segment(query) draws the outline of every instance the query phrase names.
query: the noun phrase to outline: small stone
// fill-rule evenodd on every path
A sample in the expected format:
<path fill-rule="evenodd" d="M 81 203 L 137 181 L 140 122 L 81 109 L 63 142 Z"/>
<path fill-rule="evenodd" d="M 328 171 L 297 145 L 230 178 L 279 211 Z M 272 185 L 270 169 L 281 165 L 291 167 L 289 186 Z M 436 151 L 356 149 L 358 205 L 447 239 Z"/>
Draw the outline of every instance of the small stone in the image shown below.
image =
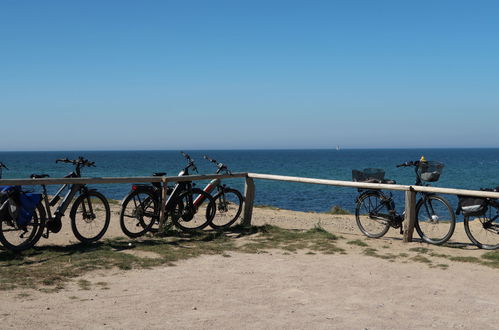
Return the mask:
<path fill-rule="evenodd" d="M 197 310 L 197 307 L 193 307 L 192 310 Z"/>

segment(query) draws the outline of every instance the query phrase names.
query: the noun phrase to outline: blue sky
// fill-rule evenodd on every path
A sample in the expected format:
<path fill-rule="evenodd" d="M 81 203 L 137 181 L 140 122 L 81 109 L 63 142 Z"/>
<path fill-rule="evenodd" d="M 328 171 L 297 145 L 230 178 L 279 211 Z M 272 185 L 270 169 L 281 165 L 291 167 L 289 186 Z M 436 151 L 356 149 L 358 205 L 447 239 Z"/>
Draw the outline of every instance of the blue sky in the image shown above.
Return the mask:
<path fill-rule="evenodd" d="M 154 149 L 320 148 L 341 147 L 347 148 L 424 147 L 498 147 L 499 95 L 499 1 L 235 1 L 33 1 L 1 0 L 0 5 L 0 105 L 2 127 L 1 150 Z"/>

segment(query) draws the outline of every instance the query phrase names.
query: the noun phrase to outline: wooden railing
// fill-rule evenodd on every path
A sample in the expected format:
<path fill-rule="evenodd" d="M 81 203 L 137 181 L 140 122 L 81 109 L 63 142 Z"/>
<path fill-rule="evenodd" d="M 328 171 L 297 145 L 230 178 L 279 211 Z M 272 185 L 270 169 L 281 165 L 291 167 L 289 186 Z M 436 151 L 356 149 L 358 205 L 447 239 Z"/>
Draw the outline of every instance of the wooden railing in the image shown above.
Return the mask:
<path fill-rule="evenodd" d="M 32 179 L 0 179 L 0 185 L 49 185 L 72 184 L 109 184 L 132 183 L 143 183 L 158 182 L 162 183 L 162 188 L 163 200 L 167 199 L 167 187 L 170 182 L 194 181 L 215 179 L 240 178 L 245 178 L 245 183 L 243 219 L 242 225 L 251 225 L 255 191 L 254 179 L 302 183 L 347 187 L 370 189 L 377 189 L 405 191 L 405 217 L 404 242 L 411 242 L 416 216 L 415 212 L 417 192 L 425 192 L 456 195 L 464 195 L 488 198 L 499 198 L 499 192 L 492 192 L 471 190 L 405 185 L 368 183 L 298 177 L 266 174 L 250 173 L 235 173 L 224 175 L 215 174 L 209 175 L 170 176 L 156 177 L 141 177 L 81 178 L 54 178 Z M 161 213 L 161 223 L 165 218 L 165 206 L 162 202 Z"/>
<path fill-rule="evenodd" d="M 267 180 L 291 182 L 315 184 L 356 188 L 394 190 L 405 191 L 405 212 L 404 231 L 404 242 L 411 242 L 416 218 L 416 192 L 424 192 L 457 195 L 464 195 L 488 198 L 499 198 L 499 192 L 491 192 L 472 190 L 433 187 L 423 186 L 369 183 L 320 179 L 275 175 L 265 174 L 249 173 L 245 183 L 254 197 L 254 186 L 253 179 L 260 179 Z M 250 223 L 251 219 L 246 218 L 247 213 L 251 218 L 251 210 L 245 210 L 245 223 Z M 252 208 L 252 204 L 249 206 Z"/>

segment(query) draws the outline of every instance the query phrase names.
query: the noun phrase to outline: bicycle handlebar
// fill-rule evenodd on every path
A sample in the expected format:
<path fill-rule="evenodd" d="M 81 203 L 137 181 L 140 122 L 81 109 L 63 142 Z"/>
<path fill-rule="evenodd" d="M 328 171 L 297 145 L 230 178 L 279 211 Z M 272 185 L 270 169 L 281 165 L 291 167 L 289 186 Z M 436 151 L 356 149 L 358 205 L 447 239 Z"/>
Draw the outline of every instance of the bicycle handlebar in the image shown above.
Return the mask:
<path fill-rule="evenodd" d="M 401 167 L 418 166 L 419 165 L 419 161 L 410 161 L 403 163 L 395 166 L 398 168 Z"/>
<path fill-rule="evenodd" d="M 199 173 L 195 164 L 191 157 L 186 153 L 185 153 L 182 151 L 179 152 L 188 160 L 188 164 L 186 168 L 191 168 L 195 171 Z"/>
<path fill-rule="evenodd" d="M 205 155 L 203 157 L 209 161 L 215 164 L 216 164 L 218 171 L 217 169 L 217 174 L 223 171 L 224 171 L 229 174 L 231 174 L 231 172 L 226 165 L 211 158 Z"/>
<path fill-rule="evenodd" d="M 218 164 L 218 162 L 214 159 L 211 158 L 206 155 L 204 155 L 203 158 L 215 164 Z"/>
<path fill-rule="evenodd" d="M 86 159 L 82 157 L 80 157 L 76 160 L 69 160 L 68 158 L 58 159 L 57 158 L 56 163 L 62 162 L 65 163 L 70 163 L 74 165 L 80 166 L 95 167 L 95 162 L 91 162 Z"/>

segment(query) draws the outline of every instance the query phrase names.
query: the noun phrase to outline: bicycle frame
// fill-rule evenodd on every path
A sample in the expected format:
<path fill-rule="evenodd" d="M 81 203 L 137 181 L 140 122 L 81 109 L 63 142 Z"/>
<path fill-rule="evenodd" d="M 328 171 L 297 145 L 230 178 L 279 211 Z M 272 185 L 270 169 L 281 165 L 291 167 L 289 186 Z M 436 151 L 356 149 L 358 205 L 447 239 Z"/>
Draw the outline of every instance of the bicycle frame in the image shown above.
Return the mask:
<path fill-rule="evenodd" d="M 71 185 L 65 184 L 59 188 L 59 189 L 50 201 L 49 200 L 45 185 L 42 185 L 44 191 L 43 193 L 44 197 L 44 202 L 47 213 L 49 219 L 53 219 L 51 209 L 54 206 L 59 202 L 61 193 L 69 186 L 71 186 L 69 190 L 65 195 L 62 201 L 54 213 L 54 218 L 60 218 L 65 215 L 63 214 L 68 208 L 71 202 L 75 196 L 81 189 L 85 187 L 84 185 L 76 184 Z"/>

